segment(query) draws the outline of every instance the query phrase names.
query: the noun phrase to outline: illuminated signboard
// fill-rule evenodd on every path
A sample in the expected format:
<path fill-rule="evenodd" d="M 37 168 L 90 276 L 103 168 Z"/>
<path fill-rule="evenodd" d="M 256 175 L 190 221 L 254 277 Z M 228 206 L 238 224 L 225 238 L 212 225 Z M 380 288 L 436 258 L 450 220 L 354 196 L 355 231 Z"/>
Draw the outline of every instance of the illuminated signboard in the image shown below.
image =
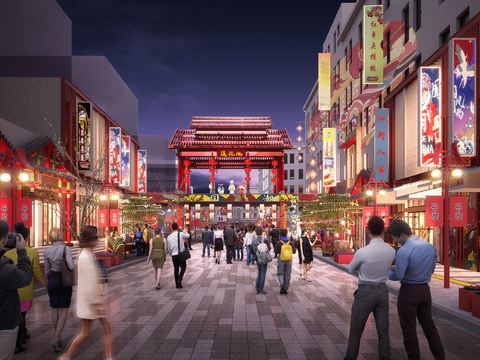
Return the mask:
<path fill-rule="evenodd" d="M 383 5 L 367 5 L 362 8 L 364 8 L 363 21 L 364 37 L 363 56 L 364 60 L 363 83 L 366 84 L 383 84 L 383 51 L 382 47 L 383 35 Z"/>
<path fill-rule="evenodd" d="M 125 186 L 126 187 L 130 186 L 130 136 L 122 136 L 121 157 L 121 186 Z"/>
<path fill-rule="evenodd" d="M 78 162 L 77 160 L 79 170 L 90 170 L 91 137 L 91 126 L 92 102 L 81 102 L 77 104 L 77 113 L 78 119 L 77 123 L 78 129 L 78 142 L 77 146 L 78 152 Z"/>
<path fill-rule="evenodd" d="M 337 181 L 336 176 L 336 156 L 337 152 L 336 129 L 334 128 L 324 128 L 323 131 L 323 181 L 324 187 L 334 187 Z"/>
<path fill-rule="evenodd" d="M 475 44 L 476 39 L 466 38 L 457 39 L 451 39 L 450 46 L 450 63 L 453 67 L 450 68 L 451 79 L 450 83 L 453 87 L 451 91 L 453 103 L 451 107 L 451 119 L 453 119 L 453 139 L 457 144 L 459 153 L 464 156 L 472 156 L 476 155 L 476 120 L 474 112 L 476 95 L 475 90 L 476 79 L 475 62 L 476 57 Z"/>
<path fill-rule="evenodd" d="M 146 193 L 147 191 L 147 150 L 138 150 L 138 158 L 137 162 L 138 174 L 138 192 L 141 193 Z"/>
<path fill-rule="evenodd" d="M 217 151 L 217 156 L 220 157 L 246 157 L 246 150 L 244 149 L 221 149 Z"/>
<path fill-rule="evenodd" d="M 109 170 L 110 180 L 116 183 L 120 183 L 120 172 L 121 154 L 120 156 L 121 148 L 121 128 L 117 127 L 110 127 L 109 144 Z"/>
<path fill-rule="evenodd" d="M 375 138 L 374 142 L 375 146 L 375 171 L 374 176 L 376 181 L 388 181 L 388 158 L 389 154 L 388 149 L 389 142 L 388 141 L 388 109 L 375 109 Z"/>
<path fill-rule="evenodd" d="M 437 147 L 441 147 L 441 131 L 442 127 L 441 112 L 441 103 L 442 99 L 441 88 L 441 67 L 432 66 L 430 67 L 420 67 L 418 75 L 419 91 L 419 136 L 419 166 L 433 165 L 433 156 Z"/>
<path fill-rule="evenodd" d="M 319 53 L 318 64 L 318 110 L 330 110 L 330 53 Z"/>

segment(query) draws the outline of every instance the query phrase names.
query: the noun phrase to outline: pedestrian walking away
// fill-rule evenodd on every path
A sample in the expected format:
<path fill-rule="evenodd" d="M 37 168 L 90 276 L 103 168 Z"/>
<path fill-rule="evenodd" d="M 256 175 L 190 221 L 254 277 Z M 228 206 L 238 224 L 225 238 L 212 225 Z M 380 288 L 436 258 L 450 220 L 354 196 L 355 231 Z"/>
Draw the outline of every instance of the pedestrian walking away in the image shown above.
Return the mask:
<path fill-rule="evenodd" d="M 215 227 L 213 227 L 214 231 L 215 243 L 214 241 L 215 253 L 215 263 L 220 264 L 222 252 L 223 250 L 224 232 L 219 228 L 217 231 Z"/>
<path fill-rule="evenodd" d="M 237 233 L 236 250 L 236 257 L 237 261 L 239 261 L 243 260 L 244 255 L 243 254 L 244 240 L 245 234 L 244 229 L 242 226 Z"/>
<path fill-rule="evenodd" d="M 379 359 L 390 359 L 391 355 L 389 332 L 389 302 L 388 291 L 386 286 L 387 274 L 395 258 L 395 250 L 389 245 L 385 243 L 382 237 L 385 229 L 383 219 L 377 216 L 372 216 L 369 220 L 367 226 L 367 235 L 371 239 L 369 245 L 358 250 L 349 266 L 349 272 L 353 274 L 358 270 L 359 276 L 359 281 L 358 288 L 354 294 L 354 301 L 352 306 L 349 336 L 345 360 L 357 359 L 359 352 L 361 338 L 369 315 L 373 313 L 377 330 L 378 342 L 378 353 Z"/>
<path fill-rule="evenodd" d="M 401 285 L 398 296 L 397 307 L 399 319 L 403 334 L 404 345 L 409 359 L 420 359 L 420 351 L 416 328 L 417 317 L 427 340 L 434 359 L 445 359 L 445 353 L 442 342 L 432 317 L 432 302 L 429 284 L 437 262 L 437 250 L 433 245 L 413 234 L 409 225 L 404 220 L 393 220 L 388 227 L 387 231 L 402 247 L 397 251 L 395 268 L 388 272 L 388 279 L 394 281 L 400 281 Z"/>
<path fill-rule="evenodd" d="M 164 264 L 165 260 L 165 256 L 167 248 L 165 239 L 161 236 L 161 232 L 160 228 L 155 228 L 155 237 L 150 240 L 149 248 L 149 252 L 148 256 L 147 263 L 150 263 L 151 258 L 154 270 L 154 278 L 155 282 L 156 290 L 160 290 L 160 286 L 162 271 Z"/>
<path fill-rule="evenodd" d="M 257 268 L 258 272 L 255 287 L 256 294 L 260 294 L 264 295 L 268 293 L 264 289 L 265 278 L 267 270 L 268 264 L 269 263 L 261 264 L 257 260 Z M 263 226 L 257 226 L 255 230 L 257 237 L 252 241 L 251 248 L 251 252 L 256 255 L 259 250 L 259 247 L 264 245 L 267 247 L 266 251 L 268 252 L 271 250 L 270 243 L 267 239 L 262 236 L 263 232 Z"/>
<path fill-rule="evenodd" d="M 313 252 L 311 247 L 312 245 L 308 236 L 308 231 L 309 230 L 305 229 L 302 231 L 302 235 L 299 241 L 300 242 L 299 247 L 301 255 L 298 256 L 301 258 L 301 262 L 303 265 L 303 267 L 301 276 L 303 280 L 310 282 L 311 280 L 308 275 L 308 271 L 313 267 Z"/>
<path fill-rule="evenodd" d="M 250 263 L 253 263 L 254 256 L 251 253 L 251 249 L 250 251 L 252 241 L 255 237 L 255 233 L 253 231 L 253 226 L 251 225 L 249 226 L 248 227 L 248 231 L 245 235 L 244 242 L 246 250 L 246 265 L 250 265 Z"/>
<path fill-rule="evenodd" d="M 237 234 L 234 229 L 234 224 L 231 224 L 229 229 L 228 227 L 224 232 L 224 241 L 227 252 L 227 264 L 232 264 L 232 259 L 234 259 L 234 254 L 235 246 L 237 239 Z"/>
<path fill-rule="evenodd" d="M 172 225 L 173 232 L 168 236 L 167 241 L 167 246 L 168 252 L 172 258 L 173 266 L 174 264 L 174 277 L 176 285 L 176 288 L 183 288 L 182 283 L 183 277 L 185 273 L 187 265 L 186 261 L 180 259 L 179 254 L 186 248 L 185 239 L 188 239 L 189 235 L 188 232 L 184 231 L 180 228 L 176 222 L 173 222 Z"/>
<path fill-rule="evenodd" d="M 295 253 L 295 246 L 294 241 L 288 238 L 287 235 L 288 233 L 286 229 L 281 229 L 279 233 L 281 237 L 277 243 L 274 249 L 275 255 L 280 255 L 278 259 L 277 266 L 277 275 L 281 289 L 280 294 L 286 294 L 288 293 L 291 274 L 293 254 Z"/>
<path fill-rule="evenodd" d="M 144 241 L 143 232 L 142 232 L 140 227 L 137 227 L 137 231 L 135 232 L 134 239 L 135 249 L 136 249 L 135 253 L 136 257 L 142 256 L 142 251 L 144 247 Z"/>
<path fill-rule="evenodd" d="M 280 237 L 279 230 L 274 227 L 276 226 L 272 224 L 272 228 L 269 232 L 269 239 L 270 239 L 273 246 L 275 249 L 276 244 Z M 277 257 L 277 255 L 274 256 Z"/>
<path fill-rule="evenodd" d="M 210 246 L 212 242 L 212 233 L 209 229 L 208 226 L 205 226 L 205 230 L 202 233 L 202 240 L 203 248 L 202 257 L 205 257 L 205 251 L 207 248 L 208 257 L 210 257 Z"/>

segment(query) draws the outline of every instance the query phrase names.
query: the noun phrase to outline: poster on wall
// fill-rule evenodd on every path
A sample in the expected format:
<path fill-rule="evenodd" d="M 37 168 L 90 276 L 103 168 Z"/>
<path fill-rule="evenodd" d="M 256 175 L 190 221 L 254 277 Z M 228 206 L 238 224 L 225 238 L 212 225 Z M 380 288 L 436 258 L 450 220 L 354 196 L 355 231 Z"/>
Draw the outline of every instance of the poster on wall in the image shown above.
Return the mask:
<path fill-rule="evenodd" d="M 441 131 L 442 126 L 441 113 L 442 104 L 441 103 L 441 68 L 437 66 L 431 66 L 427 67 L 420 67 L 418 71 L 419 87 L 419 135 L 419 166 L 433 165 L 433 156 L 437 147 L 441 147 L 441 140 L 442 136 Z"/>
<path fill-rule="evenodd" d="M 389 123 L 388 115 L 389 109 L 375 109 L 375 138 L 374 142 L 375 150 L 375 171 L 374 176 L 376 181 L 383 181 L 388 182 L 388 175 L 389 171 L 388 162 L 389 153 L 388 128 L 388 121 Z"/>
<path fill-rule="evenodd" d="M 147 150 L 138 150 L 138 159 L 137 163 L 138 171 L 138 192 L 141 193 L 146 193 L 147 191 L 147 184 L 146 186 L 147 178 Z"/>
<path fill-rule="evenodd" d="M 79 102 L 77 105 L 77 130 L 78 134 L 77 139 L 78 159 L 77 164 L 79 170 L 90 170 L 91 139 L 91 126 L 92 104 L 91 102 Z"/>
<path fill-rule="evenodd" d="M 336 176 L 336 158 L 337 152 L 336 129 L 334 128 L 324 128 L 323 131 L 323 179 L 324 187 L 334 187 L 337 181 Z"/>
<path fill-rule="evenodd" d="M 468 196 L 450 196 L 450 227 L 466 227 L 468 223 L 468 218 L 467 214 L 468 210 Z"/>
<path fill-rule="evenodd" d="M 130 185 L 130 136 L 122 136 L 121 159 L 121 181 L 120 185 L 122 186 L 129 187 Z"/>
<path fill-rule="evenodd" d="M 444 223 L 443 215 L 444 211 L 444 196 L 426 196 L 426 227 L 443 227 Z"/>
<path fill-rule="evenodd" d="M 383 51 L 382 47 L 383 37 L 383 5 L 367 5 L 363 7 L 363 29 L 364 37 L 363 56 L 364 60 L 363 83 L 366 84 L 383 84 Z"/>
<path fill-rule="evenodd" d="M 115 183 L 120 183 L 121 161 L 121 127 L 110 127 L 109 144 L 109 167 L 110 181 L 113 181 Z"/>
<path fill-rule="evenodd" d="M 453 141 L 457 143 L 459 153 L 464 156 L 472 156 L 476 155 L 475 139 L 476 137 L 476 120 L 474 112 L 476 95 L 475 90 L 475 80 L 476 76 L 475 67 L 475 60 L 476 56 L 475 47 L 475 39 L 471 38 L 451 39 L 450 46 L 450 63 L 454 67 L 450 70 L 453 99 L 453 103 L 451 107 L 451 118 L 453 122 Z"/>
<path fill-rule="evenodd" d="M 330 53 L 318 53 L 318 64 L 318 110 L 322 111 L 326 110 L 330 110 Z"/>

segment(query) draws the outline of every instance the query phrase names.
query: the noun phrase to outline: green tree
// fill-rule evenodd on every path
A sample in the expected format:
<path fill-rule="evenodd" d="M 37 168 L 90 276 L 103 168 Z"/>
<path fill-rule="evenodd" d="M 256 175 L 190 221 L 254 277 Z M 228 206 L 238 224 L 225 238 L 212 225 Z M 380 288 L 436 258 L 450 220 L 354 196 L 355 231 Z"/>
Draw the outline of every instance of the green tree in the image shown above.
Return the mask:
<path fill-rule="evenodd" d="M 143 223 L 151 224 L 154 216 L 158 214 L 161 207 L 161 205 L 155 203 L 152 198 L 132 197 L 128 197 L 124 196 L 120 206 L 120 214 L 123 220 L 122 225 L 124 233 L 126 231 L 130 232 L 136 230 L 137 226 L 143 227 Z M 162 217 L 157 219 L 159 223 L 163 221 Z"/>

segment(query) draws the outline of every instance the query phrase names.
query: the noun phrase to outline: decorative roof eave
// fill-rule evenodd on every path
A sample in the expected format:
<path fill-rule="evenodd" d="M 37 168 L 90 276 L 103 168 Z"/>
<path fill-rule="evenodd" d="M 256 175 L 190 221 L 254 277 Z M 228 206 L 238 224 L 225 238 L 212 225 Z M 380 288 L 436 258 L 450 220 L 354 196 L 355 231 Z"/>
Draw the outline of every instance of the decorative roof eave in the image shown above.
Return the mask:
<path fill-rule="evenodd" d="M 68 171 L 72 172 L 71 171 L 69 164 L 67 163 L 62 155 L 58 150 L 53 141 L 50 137 L 46 136 L 37 139 L 24 146 L 26 156 L 31 156 L 38 152 L 40 150 L 48 146 L 51 146 L 54 150 L 56 154 L 59 158 Z"/>
<path fill-rule="evenodd" d="M 272 123 L 270 117 L 197 117 L 193 116 L 189 126 L 190 129 L 218 129 L 223 130 L 232 129 L 236 130 L 241 129 L 272 129 Z"/>
<path fill-rule="evenodd" d="M 0 138 L 4 141 L 7 146 L 7 147 L 11 149 L 16 156 L 16 151 L 13 146 L 8 140 L 5 135 L 1 130 L 0 133 Z"/>
<path fill-rule="evenodd" d="M 59 171 L 55 169 L 48 168 L 42 165 L 39 165 L 28 161 L 28 163 L 31 167 L 39 170 L 48 174 L 52 174 L 54 175 L 68 178 L 72 180 L 75 180 L 75 177 L 68 173 Z"/>

